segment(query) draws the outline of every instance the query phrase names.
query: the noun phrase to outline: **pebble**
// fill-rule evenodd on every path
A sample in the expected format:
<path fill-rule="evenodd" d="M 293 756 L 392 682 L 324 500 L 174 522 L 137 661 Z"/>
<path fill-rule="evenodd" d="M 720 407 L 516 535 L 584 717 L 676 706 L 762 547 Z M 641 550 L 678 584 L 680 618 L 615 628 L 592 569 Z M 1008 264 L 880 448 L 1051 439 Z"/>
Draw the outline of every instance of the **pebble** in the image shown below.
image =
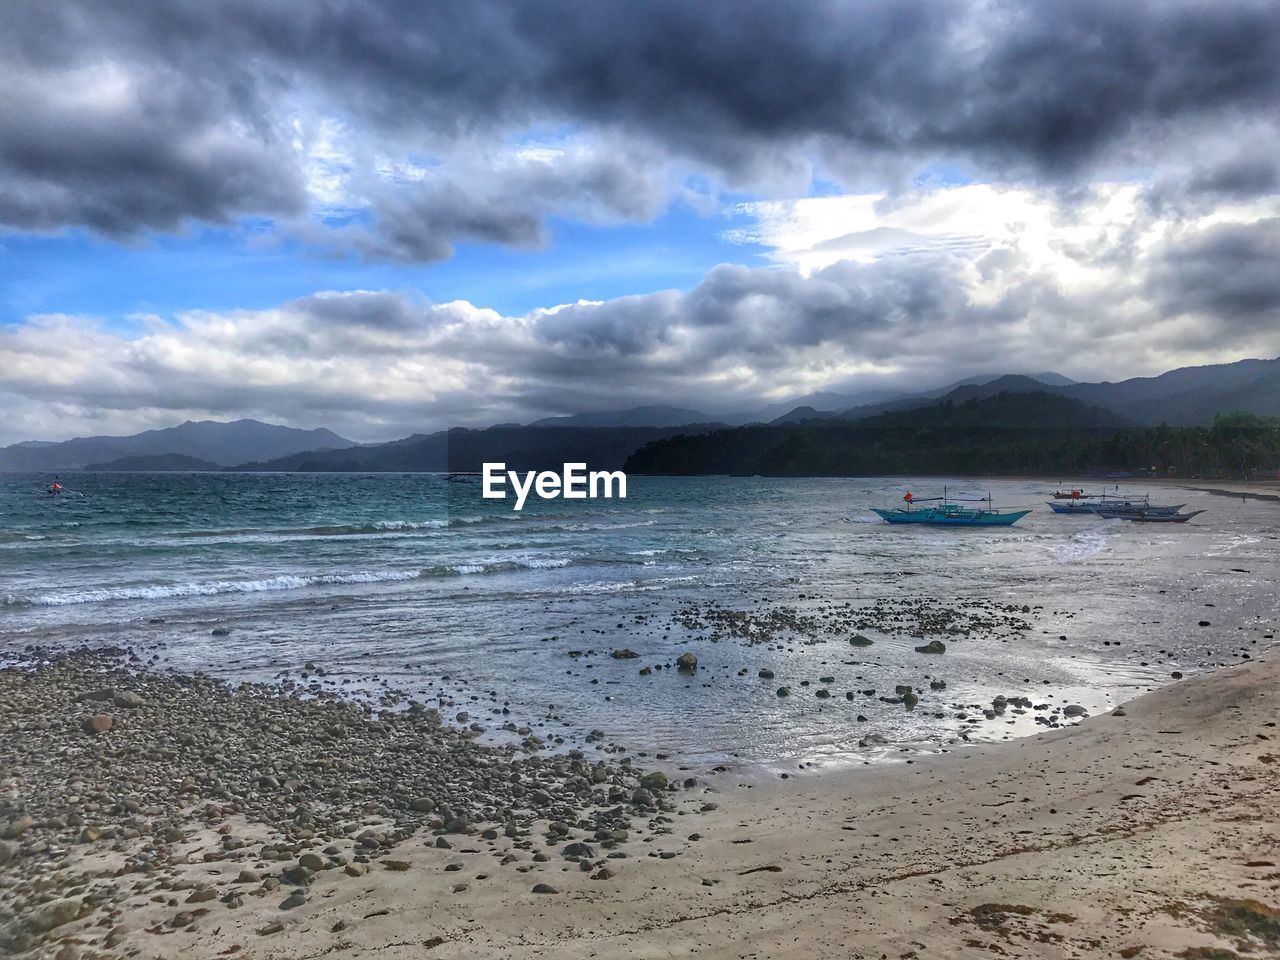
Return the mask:
<path fill-rule="evenodd" d="M 27 920 L 28 927 L 35 932 L 42 933 L 48 931 L 77 919 L 83 907 L 83 900 L 78 897 L 71 897 L 52 901 L 32 911 Z"/>
<path fill-rule="evenodd" d="M 85 731 L 90 734 L 99 735 L 107 732 L 111 730 L 114 722 L 112 716 L 108 714 L 103 713 L 93 715 L 85 719 L 83 726 Z"/>

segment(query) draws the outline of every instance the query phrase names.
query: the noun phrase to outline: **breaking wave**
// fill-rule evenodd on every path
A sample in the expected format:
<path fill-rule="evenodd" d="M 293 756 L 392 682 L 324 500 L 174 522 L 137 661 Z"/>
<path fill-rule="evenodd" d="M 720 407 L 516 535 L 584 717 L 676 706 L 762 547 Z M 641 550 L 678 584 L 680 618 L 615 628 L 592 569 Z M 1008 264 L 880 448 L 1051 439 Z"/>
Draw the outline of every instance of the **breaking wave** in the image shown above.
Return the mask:
<path fill-rule="evenodd" d="M 576 562 L 570 558 L 525 557 L 439 565 L 412 570 L 335 573 L 302 576 L 282 575 L 261 579 L 236 581 L 222 580 L 101 588 L 40 594 L 27 596 L 5 595 L 3 606 L 60 606 L 117 601 L 163 599 L 295 590 L 316 586 L 354 585 L 397 582 L 431 578 L 515 572 L 524 569 L 548 569 L 568 566 Z"/>
<path fill-rule="evenodd" d="M 1084 560 L 1099 554 L 1108 547 L 1108 537 L 1105 535 L 1115 529 L 1123 521 L 1112 521 L 1098 527 L 1076 532 L 1065 542 L 1053 545 L 1048 548 L 1054 562 L 1070 562 Z"/>

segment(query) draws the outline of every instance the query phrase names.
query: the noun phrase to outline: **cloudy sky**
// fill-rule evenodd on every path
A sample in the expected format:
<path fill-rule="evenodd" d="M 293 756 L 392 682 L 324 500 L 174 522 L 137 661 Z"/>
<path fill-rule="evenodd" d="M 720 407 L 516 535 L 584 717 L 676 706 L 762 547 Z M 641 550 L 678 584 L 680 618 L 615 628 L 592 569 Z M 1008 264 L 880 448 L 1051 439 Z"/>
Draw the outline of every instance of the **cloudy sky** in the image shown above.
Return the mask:
<path fill-rule="evenodd" d="M 251 416 L 376 440 L 453 424 L 479 424 L 648 403 L 677 403 L 717 412 L 751 409 L 809 391 L 931 386 L 981 372 L 1054 370 L 1081 379 L 1116 379 L 1191 364 L 1280 354 L 1280 2 L 1251 0 L 886 0 L 882 2 L 597 0 L 434 4 L 332 1 L 6 0 L 0 7 L 0 408 L 0 442 L 163 427 L 190 418 Z"/>

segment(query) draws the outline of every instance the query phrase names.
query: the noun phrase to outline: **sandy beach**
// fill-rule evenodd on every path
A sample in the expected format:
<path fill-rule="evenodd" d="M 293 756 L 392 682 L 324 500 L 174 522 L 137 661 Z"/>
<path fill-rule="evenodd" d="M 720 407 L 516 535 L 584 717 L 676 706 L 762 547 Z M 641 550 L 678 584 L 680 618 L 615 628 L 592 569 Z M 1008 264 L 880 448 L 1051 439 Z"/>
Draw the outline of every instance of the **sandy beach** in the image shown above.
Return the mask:
<path fill-rule="evenodd" d="M 494 823 L 445 823 L 433 812 L 388 814 L 388 784 L 377 768 L 413 769 L 370 743 L 398 744 L 415 720 L 399 729 L 337 706 L 239 694 L 269 716 L 289 763 L 264 754 L 250 773 L 202 723 L 240 706 L 211 682 L 112 669 L 97 657 L 64 659 L 35 673 L 0 672 L 4 803 L 0 898 L 8 950 L 27 957 L 77 957 L 693 957 L 1233 957 L 1280 951 L 1280 858 L 1274 804 L 1280 782 L 1280 658 L 1270 656 L 1164 687 L 1115 711 L 1042 735 L 880 766 L 811 775 L 747 787 L 724 775 L 709 782 L 640 784 L 643 772 L 601 762 L 595 808 L 571 758 L 537 760 L 526 781 L 544 784 L 555 820 L 516 809 L 494 784 L 515 779 L 497 754 L 467 754 L 492 780 L 468 775 L 470 790 L 488 791 Z M 185 732 L 220 781 L 174 780 L 183 758 L 156 746 L 157 722 L 174 725 L 174 707 L 193 717 Z M 273 767 L 286 773 L 299 756 L 339 788 L 326 794 L 274 779 L 238 786 L 235 778 Z M 329 709 L 353 731 L 317 742 L 307 713 Z M 621 833 L 583 830 L 588 808 L 611 817 Z M 336 803 L 367 814 L 345 825 L 324 813 Z M 111 770 L 125 769 L 138 790 L 120 796 Z M 454 759 L 469 748 L 449 732 L 440 744 Z M 93 733 L 91 717 L 112 716 L 111 730 Z M 110 769 L 89 761 L 107 752 L 120 758 Z M 355 781 L 367 794 L 364 803 L 343 790 Z M 95 685 L 110 680 L 110 703 Z"/>
<path fill-rule="evenodd" d="M 1187 480 L 1189 481 L 1178 481 L 1176 485 L 1187 489 L 1199 491 L 1221 496 L 1242 497 L 1249 499 L 1272 501 L 1280 501 L 1280 480 L 1226 481 L 1207 480 L 1201 481 Z"/>

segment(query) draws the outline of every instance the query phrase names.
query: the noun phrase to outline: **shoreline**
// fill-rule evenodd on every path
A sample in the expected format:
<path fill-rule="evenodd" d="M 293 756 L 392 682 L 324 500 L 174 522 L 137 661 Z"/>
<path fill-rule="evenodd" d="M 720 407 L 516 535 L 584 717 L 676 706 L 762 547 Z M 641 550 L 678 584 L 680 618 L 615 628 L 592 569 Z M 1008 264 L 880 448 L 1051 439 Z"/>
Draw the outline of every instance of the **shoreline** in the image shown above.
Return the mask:
<path fill-rule="evenodd" d="M 1234 497 L 1239 496 L 1249 499 L 1268 502 L 1280 502 L 1280 480 L 1222 481 L 1188 481 L 1176 481 L 1177 486 L 1190 490 L 1217 496 Z M 1174 481 L 1164 481 L 1169 484 Z"/>
<path fill-rule="evenodd" d="M 435 743 L 417 726 L 339 713 L 353 731 L 335 738 L 302 718 L 331 709 L 311 702 L 223 691 L 204 677 L 107 674 L 118 700 L 77 700 L 107 667 L 92 654 L 63 660 L 92 667 L 50 686 L 26 672 L 0 671 L 8 805 L 55 763 L 83 768 L 89 757 L 118 752 L 151 787 L 131 799 L 69 780 L 63 810 L 42 809 L 0 849 L 0 928 L 31 957 L 77 956 L 412 957 L 773 956 L 944 957 L 972 955 L 1178 957 L 1188 948 L 1280 947 L 1280 920 L 1268 911 L 1280 901 L 1271 800 L 1280 784 L 1280 655 L 1273 654 L 1162 687 L 1081 724 L 1002 743 L 970 744 L 899 764 L 833 771 L 750 787 L 719 786 L 724 777 L 683 786 L 650 781 L 652 806 L 583 803 L 571 756 L 533 761 L 531 780 L 545 785 L 553 815 L 511 808 L 492 823 L 445 824 L 437 815 L 391 807 L 385 789 L 425 763 L 391 748 L 410 730 L 409 743 Z M 225 795 L 172 777 L 182 746 L 140 756 L 127 739 L 150 722 L 157 733 L 177 735 L 235 705 L 236 696 L 267 712 L 278 756 L 262 753 L 257 766 L 321 770 L 327 783 L 240 784 L 214 766 Z M 452 778 L 469 781 L 488 768 L 487 798 L 526 757 L 469 747 L 455 731 L 465 763 L 433 762 Z M 606 761 L 601 782 L 618 802 L 639 788 L 642 772 Z M 585 830 L 592 809 L 632 824 L 622 841 Z M 352 800 L 339 786 L 366 780 L 347 817 L 327 817 L 322 799 Z M 113 729 L 94 736 L 82 724 L 99 709 L 120 718 Z M 30 887 L 34 875 L 62 877 L 67 889 Z M 57 924 L 14 941 L 35 916 Z M 265 823 L 262 795 L 288 812 Z M 229 753 L 209 740 L 186 749 Z M 394 776 L 378 781 L 375 768 L 390 762 Z M 0 816 L 12 835 L 15 809 Z M 163 707 L 171 693 L 182 710 Z"/>

